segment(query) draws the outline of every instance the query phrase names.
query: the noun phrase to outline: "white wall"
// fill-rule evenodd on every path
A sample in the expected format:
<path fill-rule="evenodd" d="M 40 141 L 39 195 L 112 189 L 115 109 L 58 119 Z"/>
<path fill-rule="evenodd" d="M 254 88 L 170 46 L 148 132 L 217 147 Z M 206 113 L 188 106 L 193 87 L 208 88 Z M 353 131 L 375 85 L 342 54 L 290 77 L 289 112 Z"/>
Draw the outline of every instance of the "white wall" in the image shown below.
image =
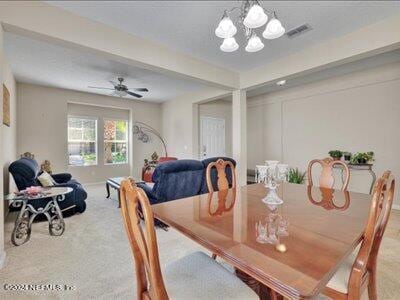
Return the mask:
<path fill-rule="evenodd" d="M 199 105 L 199 114 L 200 118 L 203 117 L 211 117 L 223 119 L 225 120 L 225 152 L 227 157 L 232 157 L 232 102 L 223 100 L 217 100 L 205 103 Z"/>
<path fill-rule="evenodd" d="M 305 171 L 309 161 L 314 158 L 322 158 L 328 156 L 328 151 L 334 149 L 342 149 L 352 152 L 373 150 L 377 159 L 373 167 L 379 177 L 385 169 L 391 169 L 398 178 L 400 174 L 400 164 L 397 158 L 400 151 L 400 141 L 398 131 L 400 127 L 400 64 L 396 63 L 366 70 L 272 93 L 255 97 L 249 100 L 248 107 L 248 164 L 250 169 L 267 159 L 278 159 Z M 368 173 L 352 173 L 350 189 L 367 193 L 370 181 Z M 396 203 L 400 204 L 398 191 Z M 251 147 L 260 143 L 262 147 Z"/>
<path fill-rule="evenodd" d="M 127 99 L 123 99 L 68 90 L 34 85 L 17 83 L 18 96 L 17 105 L 18 122 L 17 131 L 18 135 L 17 146 L 18 154 L 28 151 L 33 153 L 40 164 L 46 159 L 50 160 L 54 172 L 71 172 L 74 177 L 84 183 L 105 181 L 109 177 L 127 175 L 140 176 L 144 158 L 149 157 L 153 151 L 161 153 L 160 143 L 155 139 L 147 144 L 140 143 L 136 138 L 132 138 L 132 156 L 129 170 L 120 166 L 104 166 L 100 168 L 84 167 L 68 167 L 67 150 L 67 125 L 68 103 L 77 103 L 130 110 L 131 121 L 141 121 L 147 123 L 156 129 L 160 130 L 161 122 L 161 104 L 153 104 Z"/>

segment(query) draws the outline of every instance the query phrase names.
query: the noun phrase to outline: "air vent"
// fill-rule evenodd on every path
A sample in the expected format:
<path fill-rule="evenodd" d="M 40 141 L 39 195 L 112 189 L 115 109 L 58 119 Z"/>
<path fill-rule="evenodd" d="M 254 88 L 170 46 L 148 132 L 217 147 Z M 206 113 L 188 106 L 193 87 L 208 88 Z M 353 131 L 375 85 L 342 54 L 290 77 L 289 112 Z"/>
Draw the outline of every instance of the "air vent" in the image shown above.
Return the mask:
<path fill-rule="evenodd" d="M 286 32 L 286 35 L 290 38 L 294 38 L 312 29 L 312 27 L 307 24 L 304 24 L 297 27 Z"/>

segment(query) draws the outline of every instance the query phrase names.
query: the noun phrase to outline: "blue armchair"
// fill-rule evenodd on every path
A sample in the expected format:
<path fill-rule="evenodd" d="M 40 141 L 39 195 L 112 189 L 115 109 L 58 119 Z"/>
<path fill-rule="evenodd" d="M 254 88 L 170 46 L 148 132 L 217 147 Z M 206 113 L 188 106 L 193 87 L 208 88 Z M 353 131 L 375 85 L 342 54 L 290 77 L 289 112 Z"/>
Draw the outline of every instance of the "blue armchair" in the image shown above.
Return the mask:
<path fill-rule="evenodd" d="M 60 174 L 53 174 L 52 177 L 57 182 L 56 186 L 65 187 L 71 187 L 74 191 L 66 195 L 65 200 L 59 202 L 60 209 L 64 210 L 73 206 L 75 212 L 83 213 L 86 208 L 86 204 L 85 199 L 87 198 L 87 194 L 80 183 L 75 180 L 71 179 L 71 175 L 67 173 L 62 173 Z M 40 173 L 40 169 L 36 161 L 30 158 L 21 158 L 9 165 L 9 169 L 19 190 L 23 190 L 31 186 L 39 186 L 41 185 L 37 177 Z M 36 208 L 44 207 L 48 201 L 45 199 L 33 201 L 31 204 Z M 66 215 L 72 215 L 69 211 Z"/>

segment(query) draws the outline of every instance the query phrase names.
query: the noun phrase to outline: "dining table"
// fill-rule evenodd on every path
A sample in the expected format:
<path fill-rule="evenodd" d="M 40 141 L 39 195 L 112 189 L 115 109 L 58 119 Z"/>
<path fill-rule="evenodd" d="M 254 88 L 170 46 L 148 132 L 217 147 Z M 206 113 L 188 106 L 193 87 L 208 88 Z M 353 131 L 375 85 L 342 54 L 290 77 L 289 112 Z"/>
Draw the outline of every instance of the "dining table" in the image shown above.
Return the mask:
<path fill-rule="evenodd" d="M 321 293 L 336 271 L 362 240 L 369 212 L 372 195 L 331 189 L 284 182 L 277 189 L 277 194 L 284 202 L 279 205 L 268 205 L 264 201 L 270 190 L 262 184 L 253 184 L 152 205 L 155 217 L 202 246 L 235 268 L 238 276 L 258 293 L 262 300 L 274 295 L 291 299 L 312 299 Z"/>

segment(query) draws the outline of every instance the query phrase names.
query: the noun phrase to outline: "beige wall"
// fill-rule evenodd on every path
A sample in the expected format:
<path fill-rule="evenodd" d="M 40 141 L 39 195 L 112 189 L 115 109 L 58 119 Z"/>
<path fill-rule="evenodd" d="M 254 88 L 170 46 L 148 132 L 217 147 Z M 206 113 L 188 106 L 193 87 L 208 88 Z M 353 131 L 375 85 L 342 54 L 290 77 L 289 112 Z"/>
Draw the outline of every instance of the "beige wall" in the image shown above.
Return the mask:
<path fill-rule="evenodd" d="M 267 159 L 277 159 L 305 170 L 310 159 L 326 157 L 329 150 L 336 149 L 342 149 L 352 152 L 373 150 L 377 158 L 374 167 L 378 177 L 386 169 L 391 169 L 398 178 L 400 174 L 400 165 L 397 158 L 400 148 L 400 141 L 398 131 L 400 127 L 400 63 L 383 66 L 280 91 L 263 95 L 250 99 L 248 105 L 248 164 L 250 169 Z M 370 180 L 369 174 L 359 172 L 352 174 L 350 189 L 364 192 L 368 191 Z M 396 204 L 400 205 L 400 200 L 397 196 Z M 262 147 L 251 147 L 260 143 Z"/>
<path fill-rule="evenodd" d="M 3 167 L 4 183 L 3 181 L 4 194 L 7 194 L 15 189 L 15 185 L 13 180 L 11 176 L 9 176 L 8 168 L 9 164 L 13 162 L 16 158 L 17 154 L 16 149 L 17 139 L 16 135 L 17 131 L 16 98 L 17 100 L 16 91 L 16 82 L 13 75 L 9 65 L 5 60 L 3 67 L 3 81 L 7 88 L 10 93 L 10 114 L 11 122 L 10 127 L 2 124 L 3 130 L 2 142 L 1 144 L 3 152 L 3 162 L 2 160 Z"/>
<path fill-rule="evenodd" d="M 147 144 L 143 144 L 135 138 L 132 139 L 130 170 L 122 166 L 113 165 L 105 165 L 99 160 L 100 165 L 96 167 L 68 167 L 67 150 L 67 125 L 68 103 L 76 103 L 129 110 L 131 121 L 140 121 L 148 123 L 160 131 L 161 121 L 161 106 L 157 104 L 151 104 L 132 100 L 91 94 L 62 89 L 45 87 L 36 85 L 17 83 L 18 96 L 17 105 L 18 122 L 17 131 L 18 135 L 17 146 L 18 153 L 29 151 L 34 153 L 39 163 L 46 159 L 51 161 L 54 172 L 70 171 L 75 178 L 85 183 L 100 182 L 104 181 L 109 177 L 132 174 L 139 177 L 144 158 L 149 157 L 154 150 L 161 154 L 161 144 L 155 139 Z"/>
<path fill-rule="evenodd" d="M 199 105 L 199 114 L 200 118 L 204 116 L 205 117 L 209 117 L 220 118 L 225 120 L 225 150 L 226 156 L 232 157 L 232 101 L 217 100 Z M 199 133 L 200 135 L 200 130 Z"/>

